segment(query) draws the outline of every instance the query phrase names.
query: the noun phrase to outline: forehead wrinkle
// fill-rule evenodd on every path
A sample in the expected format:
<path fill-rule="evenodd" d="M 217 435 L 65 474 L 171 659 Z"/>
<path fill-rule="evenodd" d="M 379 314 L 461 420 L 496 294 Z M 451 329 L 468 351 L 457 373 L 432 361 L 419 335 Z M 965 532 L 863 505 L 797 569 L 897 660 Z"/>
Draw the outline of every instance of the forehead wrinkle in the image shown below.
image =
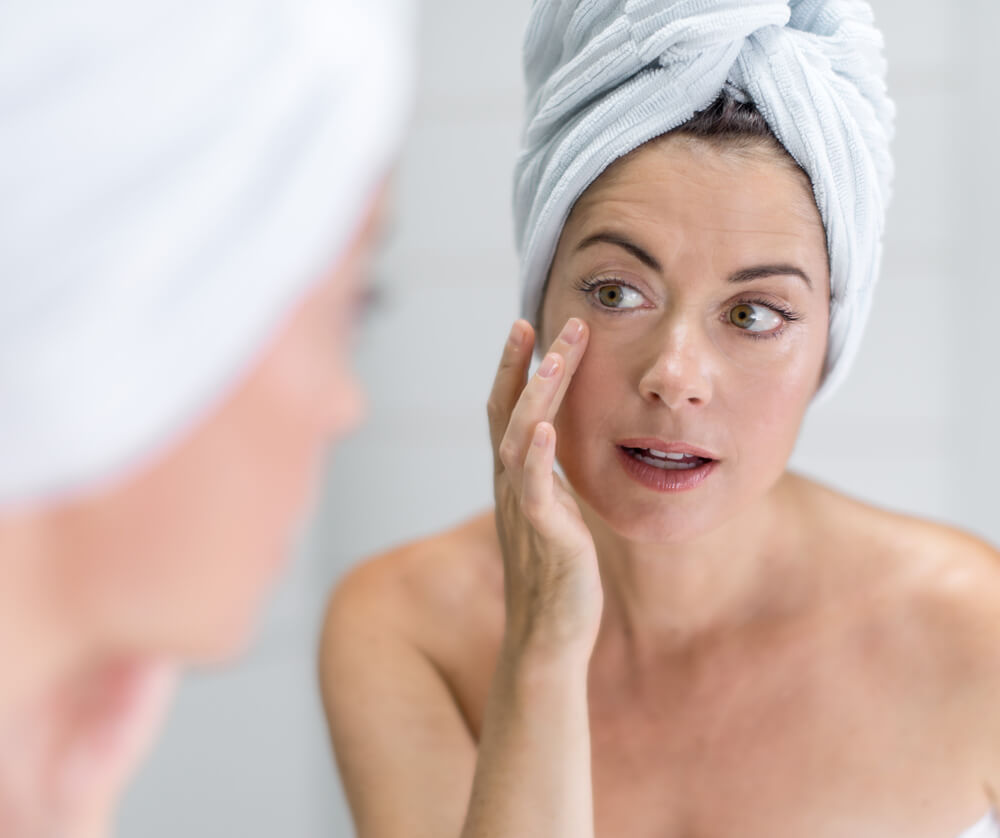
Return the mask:
<path fill-rule="evenodd" d="M 819 277 L 820 269 L 810 257 L 809 248 L 814 245 L 820 248 L 825 257 L 825 234 L 817 218 L 816 227 L 775 229 L 758 226 L 738 226 L 738 222 L 727 226 L 712 225 L 709 219 L 688 218 L 670 219 L 647 202 L 611 197 L 601 200 L 601 196 L 594 196 L 574 221 L 571 245 L 576 248 L 589 238 L 601 233 L 615 234 L 629 240 L 648 253 L 666 270 L 692 246 L 706 253 L 714 264 L 721 268 L 716 257 L 727 253 L 732 256 L 729 273 L 756 265 L 786 263 L 797 265 L 806 273 Z M 710 239 L 737 237 L 732 248 L 716 247 Z M 624 258 L 628 252 L 611 244 L 593 245 L 594 250 L 605 253 L 612 247 Z M 710 241 L 696 241 L 699 234 L 709 235 Z M 751 220 L 759 225 L 760 217 Z M 823 268 L 827 267 L 824 257 Z"/>
<path fill-rule="evenodd" d="M 658 236 L 663 227 L 664 216 L 669 215 L 682 226 L 688 224 L 696 229 L 718 233 L 786 236 L 797 239 L 806 238 L 815 231 L 825 237 L 818 211 L 811 201 L 797 201 L 770 207 L 733 205 L 736 196 L 720 187 L 709 187 L 709 194 L 699 185 L 691 199 L 683 204 L 660 193 L 649 194 L 650 181 L 635 179 L 634 185 L 620 181 L 586 193 L 579 200 L 566 224 L 585 228 L 585 237 L 606 228 L 627 234 L 635 225 L 656 227 Z M 774 218 L 775 229 L 761 228 L 762 215 L 772 215 L 789 212 L 800 223 L 788 225 L 789 219 Z M 712 218 L 699 218 L 725 213 L 726 226 L 711 225 Z M 594 228 L 589 228 L 595 214 L 600 216 Z M 806 221 L 805 230 L 793 229 Z M 622 228 L 622 222 L 629 226 Z"/>
<path fill-rule="evenodd" d="M 571 210 L 559 242 L 564 258 L 575 259 L 592 249 L 602 262 L 637 258 L 616 245 L 600 243 L 581 251 L 579 245 L 599 233 L 610 233 L 628 239 L 656 260 L 663 268 L 664 276 L 697 270 L 724 282 L 739 271 L 765 265 L 792 264 L 817 281 L 817 287 L 829 286 L 826 233 L 806 175 L 769 153 L 742 154 L 687 141 L 680 143 L 653 143 L 616 162 L 588 187 Z"/>
<path fill-rule="evenodd" d="M 588 207 L 582 215 L 572 238 L 573 255 L 591 249 L 602 252 L 612 249 L 631 258 L 639 258 L 611 241 L 591 244 L 586 248 L 581 247 L 592 238 L 605 234 L 628 240 L 647 253 L 664 267 L 683 249 L 683 239 L 688 237 L 684 227 L 689 224 L 698 231 L 725 236 L 744 236 L 776 238 L 791 244 L 797 244 L 808 240 L 808 236 L 799 231 L 752 228 L 716 227 L 694 222 L 683 222 L 678 225 L 666 225 L 651 212 L 636 212 L 631 202 L 625 202 L 629 210 L 614 211 L 613 205 L 618 202 L 611 200 L 602 205 L 608 212 L 594 212 L 598 207 Z M 756 257 L 747 257 L 747 266 L 762 264 L 795 263 L 800 261 L 800 253 L 770 253 Z M 609 215 L 611 220 L 603 220 L 604 215 Z M 698 248 L 710 250 L 715 248 Z"/>
<path fill-rule="evenodd" d="M 652 181 L 661 180 L 667 188 L 682 186 L 690 187 L 696 196 L 706 192 L 722 197 L 724 201 L 731 201 L 734 194 L 727 186 L 735 180 L 762 179 L 769 182 L 784 181 L 794 194 L 792 200 L 782 200 L 776 209 L 793 211 L 800 219 L 823 226 L 808 177 L 790 159 L 786 160 L 779 152 L 766 146 L 751 149 L 729 148 L 682 135 L 669 135 L 650 142 L 615 162 L 591 184 L 577 203 L 583 204 L 607 191 L 647 189 Z M 759 210 L 759 204 L 755 204 L 751 212 Z"/>

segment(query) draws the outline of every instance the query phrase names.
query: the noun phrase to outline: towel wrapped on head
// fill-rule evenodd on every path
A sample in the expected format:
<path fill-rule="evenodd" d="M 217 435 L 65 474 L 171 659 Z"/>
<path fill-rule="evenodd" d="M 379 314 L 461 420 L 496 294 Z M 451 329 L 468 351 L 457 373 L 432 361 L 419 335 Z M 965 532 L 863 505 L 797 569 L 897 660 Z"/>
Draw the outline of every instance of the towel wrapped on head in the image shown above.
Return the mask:
<path fill-rule="evenodd" d="M 335 267 L 396 157 L 408 115 L 412 82 L 411 3 L 404 0 L 109 0 L 15 0 L 0 7 L 0 507 L 48 499 L 121 476 L 166 449 L 232 389 L 300 298 Z"/>
<path fill-rule="evenodd" d="M 829 393 L 841 382 L 858 348 L 879 270 L 882 234 L 893 172 L 889 148 L 895 111 L 887 95 L 881 36 L 874 27 L 871 7 L 863 0 L 535 0 L 523 48 L 527 103 L 521 153 L 515 170 L 514 217 L 521 264 L 523 314 L 534 322 L 561 230 L 576 200 L 611 163 L 646 142 L 677 128 L 713 104 L 725 89 L 755 105 L 779 141 L 810 178 L 827 237 L 831 277 L 830 330 L 820 395 Z"/>

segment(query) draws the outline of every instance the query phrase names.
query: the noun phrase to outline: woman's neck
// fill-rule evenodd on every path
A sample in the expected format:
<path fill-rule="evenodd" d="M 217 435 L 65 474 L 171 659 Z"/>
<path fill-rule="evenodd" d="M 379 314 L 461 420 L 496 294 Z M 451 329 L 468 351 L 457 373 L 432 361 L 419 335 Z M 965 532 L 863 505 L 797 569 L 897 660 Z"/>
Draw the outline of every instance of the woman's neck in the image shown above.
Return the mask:
<path fill-rule="evenodd" d="M 658 654 L 666 650 L 684 648 L 704 637 L 752 623 L 802 606 L 811 587 L 801 551 L 792 547 L 797 540 L 793 527 L 789 527 L 791 497 L 782 479 L 760 500 L 714 530 L 690 541 L 661 544 L 639 544 L 619 535 L 582 502 L 581 509 L 595 539 L 605 597 L 604 614 L 599 642 L 613 640 L 626 643 L 634 655 Z"/>

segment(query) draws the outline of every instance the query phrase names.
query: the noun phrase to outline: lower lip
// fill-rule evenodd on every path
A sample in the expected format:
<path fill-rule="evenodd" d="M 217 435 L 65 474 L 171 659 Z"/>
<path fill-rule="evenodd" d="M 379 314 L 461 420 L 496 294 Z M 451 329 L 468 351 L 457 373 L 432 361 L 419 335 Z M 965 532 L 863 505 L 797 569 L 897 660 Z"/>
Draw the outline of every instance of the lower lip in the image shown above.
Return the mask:
<path fill-rule="evenodd" d="M 623 447 L 615 446 L 625 471 L 633 480 L 647 488 L 660 492 L 681 492 L 696 488 L 711 474 L 717 464 L 716 460 L 710 460 L 699 466 L 688 469 L 661 469 L 642 462 L 633 457 Z"/>

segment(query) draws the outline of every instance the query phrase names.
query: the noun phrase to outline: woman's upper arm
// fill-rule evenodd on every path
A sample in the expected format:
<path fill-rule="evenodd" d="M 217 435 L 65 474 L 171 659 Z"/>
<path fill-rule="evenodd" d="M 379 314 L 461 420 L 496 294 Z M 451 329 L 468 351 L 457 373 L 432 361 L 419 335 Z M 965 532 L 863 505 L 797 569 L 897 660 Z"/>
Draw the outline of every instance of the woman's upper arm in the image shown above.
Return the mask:
<path fill-rule="evenodd" d="M 449 688 L 433 662 L 417 645 L 407 624 L 406 608 L 399 590 L 379 567 L 362 567 L 350 574 L 338 587 L 328 605 L 320 652 L 320 681 L 325 710 L 338 765 L 359 838 L 459 838 L 467 809 L 476 757 L 476 747 Z"/>

